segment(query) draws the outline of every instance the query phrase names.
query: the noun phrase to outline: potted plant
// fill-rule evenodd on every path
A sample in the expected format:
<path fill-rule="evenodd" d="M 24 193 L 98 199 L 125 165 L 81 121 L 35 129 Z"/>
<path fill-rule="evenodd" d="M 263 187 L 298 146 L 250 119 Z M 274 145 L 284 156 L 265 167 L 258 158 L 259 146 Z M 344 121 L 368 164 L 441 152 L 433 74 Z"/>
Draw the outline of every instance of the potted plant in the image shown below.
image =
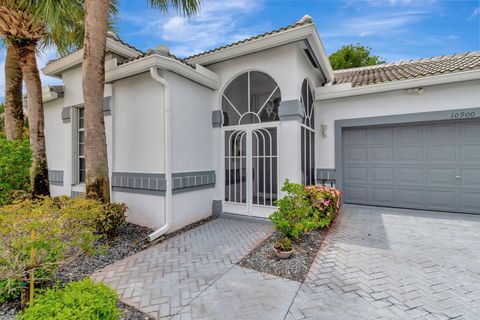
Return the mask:
<path fill-rule="evenodd" d="M 289 238 L 285 237 L 280 239 L 274 244 L 274 250 L 277 257 L 281 259 L 286 259 L 290 257 L 294 250 L 292 245 L 292 241 Z"/>

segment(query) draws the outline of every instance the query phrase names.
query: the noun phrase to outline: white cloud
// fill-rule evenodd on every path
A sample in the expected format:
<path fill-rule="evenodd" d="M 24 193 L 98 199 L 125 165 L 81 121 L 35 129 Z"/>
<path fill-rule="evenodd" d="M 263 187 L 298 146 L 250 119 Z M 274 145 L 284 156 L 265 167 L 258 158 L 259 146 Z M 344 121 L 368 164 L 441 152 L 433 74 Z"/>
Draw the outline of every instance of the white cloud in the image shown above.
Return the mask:
<path fill-rule="evenodd" d="M 475 8 L 473 12 L 469 18 L 469 20 L 472 20 L 476 18 L 480 17 L 480 7 L 476 7 L 478 8 Z"/>
<path fill-rule="evenodd" d="M 147 36 L 158 39 L 159 43 L 163 41 L 168 43 L 172 52 L 181 56 L 186 56 L 248 37 L 254 33 L 256 27 L 250 28 L 244 28 L 240 27 L 242 20 L 254 14 L 263 7 L 263 0 L 233 0 L 229 1 L 213 0 L 208 0 L 203 3 L 200 11 L 192 17 L 185 17 L 180 15 L 160 16 L 157 15 L 145 24 L 145 20 L 138 17 L 124 17 L 125 19 L 134 24 L 143 26 L 140 31 L 133 33 L 137 35 Z"/>

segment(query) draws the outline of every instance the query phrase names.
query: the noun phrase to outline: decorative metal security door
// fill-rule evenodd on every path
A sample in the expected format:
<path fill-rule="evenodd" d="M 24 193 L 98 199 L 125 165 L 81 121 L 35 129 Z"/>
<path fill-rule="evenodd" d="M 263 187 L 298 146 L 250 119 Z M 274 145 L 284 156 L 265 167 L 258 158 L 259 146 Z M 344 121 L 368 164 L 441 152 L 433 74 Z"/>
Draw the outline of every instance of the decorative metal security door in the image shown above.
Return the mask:
<path fill-rule="evenodd" d="M 238 129 L 224 129 L 224 147 L 225 185 L 224 194 L 225 206 L 224 211 L 226 212 L 266 217 L 275 210 L 275 202 L 278 197 L 278 150 L 277 127 L 273 126 L 245 125 L 247 126 L 238 126 Z"/>

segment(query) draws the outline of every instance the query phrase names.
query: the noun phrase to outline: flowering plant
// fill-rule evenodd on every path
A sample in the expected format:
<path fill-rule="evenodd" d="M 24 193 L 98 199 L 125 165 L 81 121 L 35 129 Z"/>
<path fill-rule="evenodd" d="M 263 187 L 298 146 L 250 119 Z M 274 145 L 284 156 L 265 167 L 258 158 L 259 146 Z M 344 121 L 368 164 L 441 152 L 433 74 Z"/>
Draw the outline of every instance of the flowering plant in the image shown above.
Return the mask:
<path fill-rule="evenodd" d="M 313 185 L 309 186 L 305 186 L 306 191 L 308 195 L 310 201 L 317 212 L 319 210 L 320 216 L 324 216 L 328 217 L 333 218 L 340 209 L 341 199 L 342 193 L 335 188 L 321 185 Z M 326 219 L 330 221 L 328 223 L 332 220 L 330 219 Z"/>

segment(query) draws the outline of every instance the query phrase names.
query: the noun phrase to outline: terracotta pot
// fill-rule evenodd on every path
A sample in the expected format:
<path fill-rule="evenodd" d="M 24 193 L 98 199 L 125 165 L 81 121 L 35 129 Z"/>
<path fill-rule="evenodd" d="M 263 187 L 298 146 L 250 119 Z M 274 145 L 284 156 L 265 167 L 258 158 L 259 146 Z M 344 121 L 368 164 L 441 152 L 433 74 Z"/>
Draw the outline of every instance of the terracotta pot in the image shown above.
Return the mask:
<path fill-rule="evenodd" d="M 277 250 L 275 247 L 273 248 L 277 257 L 281 259 L 287 259 L 291 256 L 294 251 L 293 247 L 290 251 L 283 251 Z"/>

